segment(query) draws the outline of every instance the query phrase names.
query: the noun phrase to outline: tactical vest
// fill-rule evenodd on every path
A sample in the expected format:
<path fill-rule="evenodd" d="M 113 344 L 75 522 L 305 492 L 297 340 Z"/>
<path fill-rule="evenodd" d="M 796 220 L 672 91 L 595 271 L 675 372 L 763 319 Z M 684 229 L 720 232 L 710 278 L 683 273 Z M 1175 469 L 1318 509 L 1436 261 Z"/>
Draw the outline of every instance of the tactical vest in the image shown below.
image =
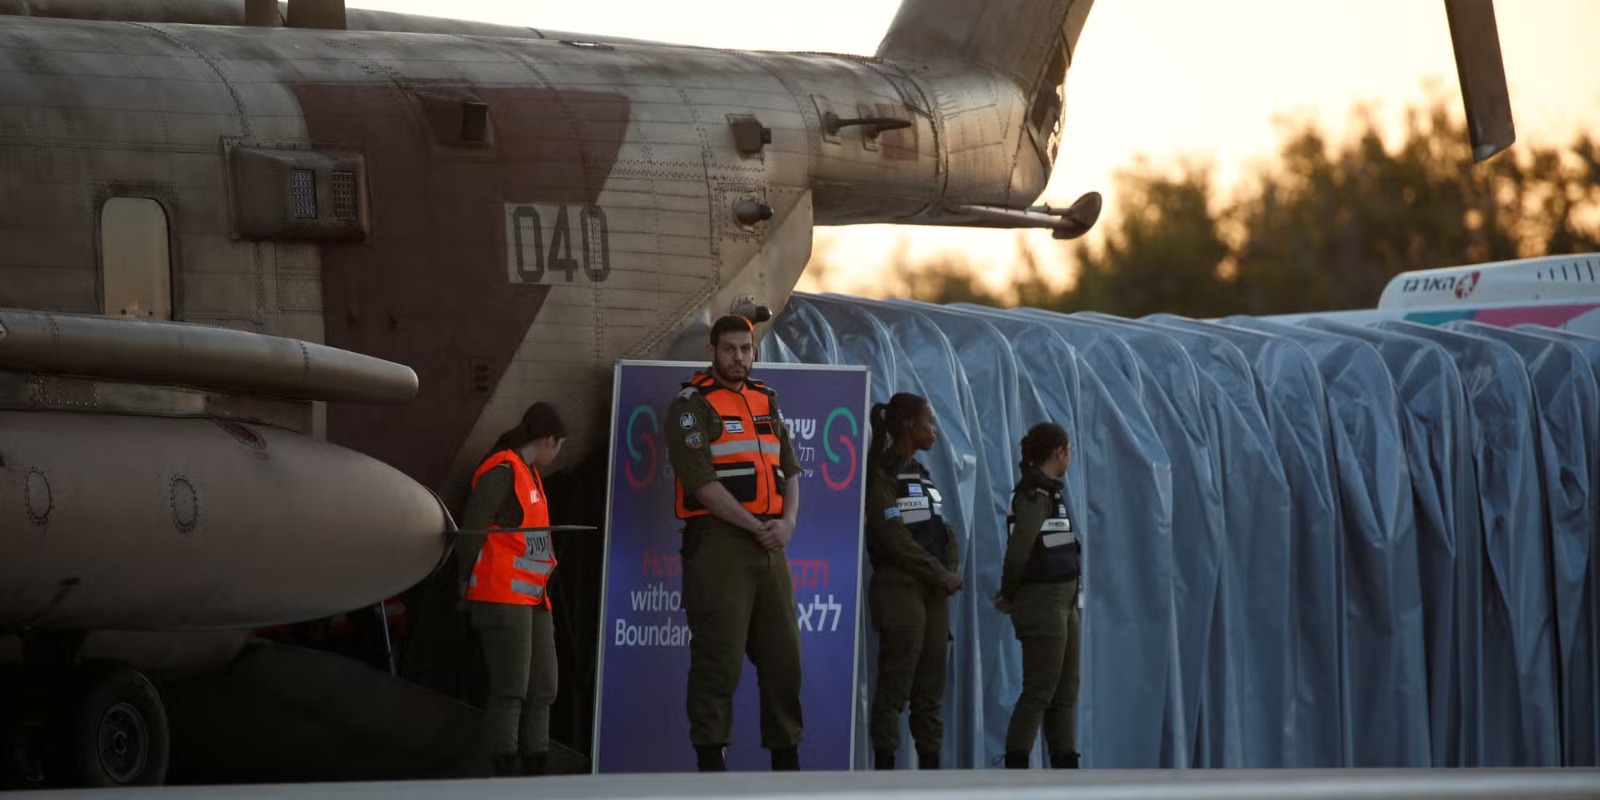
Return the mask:
<path fill-rule="evenodd" d="M 1008 536 L 1013 534 L 1016 518 L 1015 508 L 1017 497 L 1037 491 L 1048 494 L 1051 506 L 1050 515 L 1045 519 L 1037 536 L 1022 575 L 1022 582 L 1063 582 L 1078 578 L 1081 570 L 1081 544 L 1077 537 L 1077 532 L 1069 515 L 1064 496 L 1057 482 L 1041 476 L 1026 476 L 1014 492 L 1011 511 L 1008 515 Z"/>
<path fill-rule="evenodd" d="M 710 437 L 709 449 L 717 479 L 746 510 L 755 515 L 774 517 L 781 515 L 784 509 L 783 489 L 786 477 L 781 466 L 781 442 L 776 429 L 780 424 L 770 390 L 758 381 L 750 380 L 737 392 L 724 388 L 706 373 L 697 373 L 684 387 L 680 397 L 702 394 L 717 415 L 717 419 L 707 421 Z M 675 479 L 677 517 L 684 520 L 712 514 L 695 495 L 685 493 L 680 479 Z M 693 425 L 697 421 L 672 420 L 671 424 Z"/>
<path fill-rule="evenodd" d="M 548 530 L 532 533 L 492 533 L 487 535 L 471 574 L 467 594 L 469 600 L 551 608 L 546 589 L 549 578 L 557 565 Z M 504 465 L 511 468 L 514 478 L 514 493 L 522 509 L 521 528 L 549 526 L 549 510 L 541 479 L 514 450 L 503 450 L 490 455 L 473 475 L 473 487 L 489 471 Z M 491 530 L 501 527 L 492 523 Z"/>
<path fill-rule="evenodd" d="M 942 518 L 942 498 L 926 470 L 919 463 L 912 461 L 902 466 L 896 476 L 897 484 L 897 505 L 902 521 L 912 534 L 914 540 L 942 563 L 946 562 L 948 538 Z"/>

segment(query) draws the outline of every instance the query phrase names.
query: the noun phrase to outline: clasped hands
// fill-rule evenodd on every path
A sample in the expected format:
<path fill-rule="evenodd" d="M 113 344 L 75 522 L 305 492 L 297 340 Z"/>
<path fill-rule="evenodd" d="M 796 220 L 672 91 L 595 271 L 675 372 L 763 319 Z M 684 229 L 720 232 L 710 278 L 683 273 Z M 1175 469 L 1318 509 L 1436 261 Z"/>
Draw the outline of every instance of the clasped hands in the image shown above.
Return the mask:
<path fill-rule="evenodd" d="M 783 518 L 778 518 L 761 522 L 759 527 L 753 533 L 756 540 L 763 548 L 770 551 L 784 548 L 791 539 L 794 531 L 794 525 Z"/>

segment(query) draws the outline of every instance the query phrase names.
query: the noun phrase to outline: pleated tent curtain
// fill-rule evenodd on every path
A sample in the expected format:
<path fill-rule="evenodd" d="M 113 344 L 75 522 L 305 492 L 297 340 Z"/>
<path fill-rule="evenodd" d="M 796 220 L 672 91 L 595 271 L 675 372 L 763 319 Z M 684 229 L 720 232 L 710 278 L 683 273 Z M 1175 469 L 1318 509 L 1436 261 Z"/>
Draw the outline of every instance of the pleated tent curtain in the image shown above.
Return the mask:
<path fill-rule="evenodd" d="M 1600 517 L 1600 341 L 1546 328 L 1495 329 L 1469 324 L 1283 322 L 1243 317 L 1204 322 L 1164 314 L 1136 321 L 1101 315 L 882 301 L 796 293 L 760 345 L 766 361 L 868 365 L 876 403 L 901 390 L 928 396 L 939 419 L 940 442 L 927 458 L 961 542 L 965 589 L 954 598 L 944 760 L 951 767 L 993 767 L 1002 761 L 1006 725 L 1021 684 L 1020 650 L 1008 618 L 992 609 L 1005 546 L 1004 520 L 1023 431 L 1046 418 L 1066 426 L 1076 445 L 1067 488 L 1085 545 L 1082 681 L 1076 714 L 1085 767 L 1593 766 L 1600 762 Z M 876 633 L 864 624 L 858 687 L 858 758 L 868 764 L 867 705 L 876 672 Z"/>

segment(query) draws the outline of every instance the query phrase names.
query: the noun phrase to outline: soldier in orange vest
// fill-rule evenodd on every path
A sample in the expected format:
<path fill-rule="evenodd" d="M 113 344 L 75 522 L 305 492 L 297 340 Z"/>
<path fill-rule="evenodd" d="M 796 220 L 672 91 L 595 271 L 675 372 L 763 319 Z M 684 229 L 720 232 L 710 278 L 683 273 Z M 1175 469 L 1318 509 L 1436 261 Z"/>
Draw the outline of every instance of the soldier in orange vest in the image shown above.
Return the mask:
<path fill-rule="evenodd" d="M 748 377 L 755 358 L 754 326 L 742 316 L 727 316 L 714 323 L 707 352 L 711 368 L 687 381 L 670 407 L 665 421 L 669 456 L 675 474 L 677 516 L 685 521 L 682 546 L 683 582 L 682 604 L 692 636 L 686 704 L 700 771 L 726 771 L 725 750 L 732 737 L 732 700 L 748 653 L 760 684 L 761 739 L 775 770 L 798 770 L 798 747 L 802 728 L 800 639 L 790 569 L 784 549 L 794 532 L 798 513 L 800 467 L 772 390 Z"/>
<path fill-rule="evenodd" d="M 541 774 L 545 772 L 549 742 L 549 712 L 558 690 L 558 668 L 548 583 L 556 565 L 549 532 L 515 533 L 464 536 L 460 542 L 460 591 L 468 603 L 470 622 L 482 644 L 489 678 L 485 737 L 495 775 Z M 550 526 L 549 506 L 538 467 L 547 466 L 557 457 L 568 433 L 558 409 L 547 403 L 536 403 L 526 411 L 519 425 L 502 435 L 475 473 L 461 524 L 462 530 L 511 529 Z"/>

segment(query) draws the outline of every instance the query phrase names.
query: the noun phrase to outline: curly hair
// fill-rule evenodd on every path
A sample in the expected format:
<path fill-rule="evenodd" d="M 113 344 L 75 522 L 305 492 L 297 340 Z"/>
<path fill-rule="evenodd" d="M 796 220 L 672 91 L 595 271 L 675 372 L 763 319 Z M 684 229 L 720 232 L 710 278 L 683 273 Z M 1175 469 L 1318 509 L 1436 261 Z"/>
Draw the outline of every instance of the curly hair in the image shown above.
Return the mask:
<path fill-rule="evenodd" d="M 1022 439 L 1020 444 L 1022 456 L 1020 464 L 1021 470 L 1025 472 L 1030 469 L 1037 468 L 1059 448 L 1071 446 L 1071 441 L 1065 429 L 1058 424 L 1051 422 L 1043 422 L 1033 426 Z"/>

